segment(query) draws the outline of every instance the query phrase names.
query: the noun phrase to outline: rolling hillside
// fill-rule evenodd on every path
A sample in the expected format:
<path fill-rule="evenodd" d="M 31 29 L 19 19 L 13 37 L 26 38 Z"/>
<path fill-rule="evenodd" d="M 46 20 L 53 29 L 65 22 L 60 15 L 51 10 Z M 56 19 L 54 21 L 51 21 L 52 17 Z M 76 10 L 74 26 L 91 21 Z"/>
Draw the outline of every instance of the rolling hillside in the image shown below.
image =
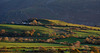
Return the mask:
<path fill-rule="evenodd" d="M 93 37 L 97 38 L 98 41 L 100 39 L 97 37 L 100 37 L 100 28 L 96 27 L 87 26 L 83 25 L 68 23 L 67 23 L 63 21 L 57 20 L 42 19 L 38 19 L 36 20 L 42 23 L 46 24 L 48 25 L 41 25 L 43 26 L 39 25 L 25 25 L 9 24 L 0 24 L 0 38 L 2 37 L 6 37 L 13 38 L 13 37 L 21 39 L 20 38 L 24 39 L 29 38 L 33 39 L 33 41 L 31 42 L 23 42 L 25 41 L 21 42 L 15 42 L 17 41 L 13 42 L 3 42 L 1 41 L 0 47 L 6 46 L 9 47 L 21 47 L 25 46 L 26 47 L 41 46 L 47 47 L 50 46 L 48 47 L 53 47 L 60 46 L 58 47 L 62 46 L 66 46 L 68 45 L 57 44 L 63 42 L 68 42 L 69 44 L 71 43 L 75 43 L 76 41 L 80 41 L 81 43 L 81 45 L 85 45 L 94 46 L 100 46 L 100 45 L 95 44 L 95 45 L 94 44 L 84 43 L 84 42 L 87 37 L 88 39 L 90 35 L 91 39 Z M 51 38 L 55 40 L 56 41 L 55 45 L 54 43 L 50 44 L 52 43 L 48 43 L 34 42 L 38 40 L 38 41 L 41 40 L 46 40 L 51 39 Z M 55 26 L 49 25 L 47 24 L 52 24 L 50 23 L 55 24 L 59 24 L 62 26 L 53 25 Z M 33 31 L 33 28 L 35 31 L 32 36 L 30 33 Z M 5 30 L 5 31 L 7 32 L 3 33 L 1 32 Z M 66 36 L 70 36 L 71 37 L 66 37 Z M 64 36 L 63 38 L 61 37 Z M 54 39 L 57 38 L 59 39 Z M 76 30 L 77 29 L 79 30 Z M 26 33 L 27 32 L 29 33 Z M 39 34 L 41 35 L 38 35 Z"/>
<path fill-rule="evenodd" d="M 40 32 L 40 33 L 49 35 L 51 33 L 55 33 L 62 34 L 64 32 L 65 33 L 69 33 L 65 30 L 63 29 L 74 28 L 74 27 L 79 28 L 88 28 L 84 30 L 85 29 L 79 29 L 81 30 L 77 31 L 73 29 L 73 32 L 77 33 L 74 35 L 78 35 L 78 36 L 82 35 L 83 37 L 87 37 L 88 35 L 92 35 L 99 36 L 100 34 L 100 30 L 99 32 L 100 28 L 99 27 L 95 27 L 83 25 L 75 24 L 69 23 L 63 22 L 65 21 L 56 20 L 42 19 L 38 19 L 39 23 L 40 22 L 48 25 L 52 23 L 52 24 L 56 24 L 54 25 L 58 24 L 62 25 L 62 27 L 60 26 L 32 26 L 28 25 L 30 26 L 26 25 L 21 25 L 7 24 L 0 24 L 0 29 L 4 29 L 8 32 L 12 32 L 17 31 L 19 33 L 21 33 L 23 31 L 29 31 L 33 29 L 37 30 L 36 34 L 37 33 Z M 45 23 L 45 22 L 46 22 L 47 23 Z M 64 26 L 65 26 L 65 27 L 64 28 Z M 84 31 L 85 31 L 85 32 L 84 33 Z"/>

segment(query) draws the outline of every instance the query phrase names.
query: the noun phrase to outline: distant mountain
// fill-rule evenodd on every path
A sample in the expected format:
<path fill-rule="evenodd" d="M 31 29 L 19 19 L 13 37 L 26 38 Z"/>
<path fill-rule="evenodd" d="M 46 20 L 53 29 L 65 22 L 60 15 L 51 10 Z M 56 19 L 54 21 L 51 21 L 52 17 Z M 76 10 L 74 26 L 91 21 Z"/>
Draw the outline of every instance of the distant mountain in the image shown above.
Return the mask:
<path fill-rule="evenodd" d="M 82 24 L 89 25 L 100 25 L 100 0 L 0 0 L 0 22 L 12 22 L 10 21 L 21 22 L 23 20 L 25 20 L 29 18 L 37 17 L 38 18 L 51 19 L 55 19 L 64 21 L 72 23 Z"/>

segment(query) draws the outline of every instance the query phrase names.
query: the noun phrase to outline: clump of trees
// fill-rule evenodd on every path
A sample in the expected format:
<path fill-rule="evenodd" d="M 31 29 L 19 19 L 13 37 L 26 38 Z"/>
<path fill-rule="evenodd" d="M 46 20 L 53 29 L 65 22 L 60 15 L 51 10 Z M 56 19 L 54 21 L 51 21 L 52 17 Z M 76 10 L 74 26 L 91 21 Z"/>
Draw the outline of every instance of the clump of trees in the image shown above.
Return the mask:
<path fill-rule="evenodd" d="M 71 48 L 70 53 L 79 53 L 81 52 L 77 49 L 72 49 Z"/>
<path fill-rule="evenodd" d="M 0 41 L 4 41 L 11 42 L 34 42 L 33 38 L 28 38 L 16 37 L 0 37 L 1 40 Z"/>
<path fill-rule="evenodd" d="M 92 44 L 99 45 L 100 45 L 100 39 L 99 39 L 94 36 L 90 36 L 86 38 L 83 42 L 84 43 Z"/>
<path fill-rule="evenodd" d="M 47 48 L 40 46 L 39 49 L 41 51 L 47 51 Z"/>
<path fill-rule="evenodd" d="M 1 29 L 0 33 L 6 33 L 6 30 L 5 29 Z"/>
<path fill-rule="evenodd" d="M 99 49 L 96 47 L 90 47 L 92 52 L 97 53 L 99 53 Z"/>
<path fill-rule="evenodd" d="M 51 39 L 47 39 L 46 42 L 51 43 L 57 42 L 56 41 L 50 38 Z"/>
<path fill-rule="evenodd" d="M 2 41 L 9 41 L 9 38 L 8 37 L 4 37 L 3 36 Z"/>

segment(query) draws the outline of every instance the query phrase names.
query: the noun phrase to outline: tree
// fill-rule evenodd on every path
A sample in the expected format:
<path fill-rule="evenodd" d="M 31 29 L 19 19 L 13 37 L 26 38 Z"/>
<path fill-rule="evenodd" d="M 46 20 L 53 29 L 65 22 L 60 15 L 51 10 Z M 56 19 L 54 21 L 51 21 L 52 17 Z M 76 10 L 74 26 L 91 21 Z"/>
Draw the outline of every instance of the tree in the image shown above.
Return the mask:
<path fill-rule="evenodd" d="M 77 49 L 73 50 L 71 50 L 70 53 L 79 53 L 81 52 Z"/>
<path fill-rule="evenodd" d="M 47 51 L 47 48 L 40 46 L 39 49 L 41 51 Z"/>
<path fill-rule="evenodd" d="M 84 40 L 88 41 L 91 39 L 87 38 Z"/>
<path fill-rule="evenodd" d="M 32 37 L 34 33 L 34 32 L 32 30 L 30 33 Z"/>
<path fill-rule="evenodd" d="M 0 37 L 0 42 L 2 39 L 2 37 Z"/>
<path fill-rule="evenodd" d="M 36 26 L 38 22 L 35 20 L 33 22 Z"/>
<path fill-rule="evenodd" d="M 2 28 L 1 33 L 5 33 L 6 31 L 7 30 L 3 29 Z"/>
<path fill-rule="evenodd" d="M 31 31 L 35 32 L 37 30 L 34 29 Z"/>
<path fill-rule="evenodd" d="M 66 35 L 67 39 L 69 36 L 70 35 Z"/>
<path fill-rule="evenodd" d="M 90 53 L 94 53 L 92 50 Z"/>
<path fill-rule="evenodd" d="M 18 42 L 23 42 L 23 38 L 18 38 Z"/>
<path fill-rule="evenodd" d="M 31 31 L 27 31 L 26 30 L 25 35 L 29 36 L 30 32 Z"/>
<path fill-rule="evenodd" d="M 95 47 L 89 47 L 91 48 L 91 52 L 92 51 L 95 53 L 99 53 L 99 49 L 98 48 L 94 46 Z"/>
<path fill-rule="evenodd" d="M 14 42 L 15 40 L 15 38 L 10 38 L 9 41 Z"/>
<path fill-rule="evenodd" d="M 75 50 L 75 46 L 73 45 L 74 46 L 69 46 L 69 49 L 74 50 Z"/>
<path fill-rule="evenodd" d="M 33 35 L 35 31 L 35 29 L 31 30 L 33 31 L 30 31 L 31 36 L 33 36 Z"/>
<path fill-rule="evenodd" d="M 48 53 L 59 53 L 57 51 L 53 46 L 52 48 L 48 50 Z"/>
<path fill-rule="evenodd" d="M 38 36 L 40 36 L 40 33 L 37 33 Z"/>
<path fill-rule="evenodd" d="M 46 42 L 51 42 L 49 43 L 54 42 L 56 41 L 54 40 L 50 38 L 49 40 L 48 38 Z"/>
<path fill-rule="evenodd" d="M 82 51 L 82 53 L 89 53 L 86 51 Z"/>
<path fill-rule="evenodd" d="M 38 25 L 44 25 L 40 22 L 37 22 Z"/>
<path fill-rule="evenodd" d="M 80 47 L 80 41 L 78 41 L 73 45 L 76 47 Z"/>
<path fill-rule="evenodd" d="M 63 35 L 61 35 L 60 38 L 65 38 L 65 36 Z"/>
<path fill-rule="evenodd" d="M 4 37 L 3 36 L 2 41 L 9 41 L 9 38 L 8 37 Z"/>

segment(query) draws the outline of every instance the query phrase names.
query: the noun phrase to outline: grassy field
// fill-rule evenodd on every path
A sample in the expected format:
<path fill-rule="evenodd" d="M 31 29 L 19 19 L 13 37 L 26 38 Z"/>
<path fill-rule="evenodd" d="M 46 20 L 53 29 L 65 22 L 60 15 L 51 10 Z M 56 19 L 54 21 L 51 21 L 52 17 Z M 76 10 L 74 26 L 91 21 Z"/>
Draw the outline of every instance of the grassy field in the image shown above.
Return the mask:
<path fill-rule="evenodd" d="M 100 35 L 89 33 L 79 32 L 75 32 L 76 34 L 74 35 L 80 36 L 81 35 L 83 37 L 87 37 L 88 35 L 93 36 L 93 35 L 98 36 L 100 36 Z"/>
<path fill-rule="evenodd" d="M 17 31 L 19 33 L 22 31 L 26 31 L 34 29 L 37 30 L 42 33 L 45 34 L 53 33 L 53 32 L 59 33 L 59 30 L 58 32 L 54 29 L 45 27 L 46 26 L 30 26 L 22 25 L 18 25 L 4 24 L 0 24 L 0 29 L 5 29 L 6 31 L 11 32 Z M 90 35 L 100 36 L 100 35 L 97 35 L 100 34 L 100 31 L 90 30 L 82 30 L 90 33 L 81 32 L 77 31 L 73 31 L 77 33 L 75 35 L 81 36 L 80 35 L 84 37 Z M 61 29 L 67 28 L 69 27 L 55 27 Z M 62 32 L 66 32 L 67 34 L 67 32 L 62 30 Z M 55 22 L 58 23 L 59 23 L 59 21 Z M 54 20 L 49 20 L 52 21 Z M 65 21 L 65 23 L 66 23 L 66 22 Z M 61 31 L 61 30 L 60 29 L 60 31 Z M 97 33 L 98 34 L 96 34 L 96 33 Z"/>
<path fill-rule="evenodd" d="M 100 31 L 92 30 L 80 30 L 82 31 L 86 31 L 87 32 L 97 34 L 95 33 L 100 34 Z"/>
<path fill-rule="evenodd" d="M 100 31 L 92 30 L 81 30 L 79 31 L 73 30 L 71 30 L 77 34 L 74 34 L 75 37 L 76 35 L 79 36 L 81 35 L 83 37 L 87 37 L 88 35 L 93 36 L 91 35 L 100 36 L 99 33 L 100 35 Z M 66 28 L 64 29 L 68 28 L 72 28 L 70 27 L 54 27 L 57 28 L 64 30 L 62 29 Z M 85 31 L 86 32 L 79 32 L 81 31 Z M 67 30 L 63 31 L 66 32 L 66 31 Z M 86 33 L 87 32 L 89 33 Z"/>
<path fill-rule="evenodd" d="M 95 29 L 100 29 L 100 27 L 96 27 L 83 25 L 76 24 L 68 23 L 63 21 L 57 20 L 47 20 L 49 21 L 55 23 L 53 24 L 58 24 L 70 26 L 81 27 L 85 27 Z"/>
<path fill-rule="evenodd" d="M 73 42 L 80 41 L 81 42 L 85 39 L 80 39 L 72 37 L 73 38 L 68 38 L 56 40 L 58 42 L 62 42 L 66 41 L 70 43 L 75 43 Z"/>
<path fill-rule="evenodd" d="M 17 25 L 5 24 L 0 24 L 0 29 L 4 29 L 9 32 L 17 31 L 18 32 L 23 31 L 32 30 L 33 29 L 38 30 L 43 33 L 46 34 L 54 32 L 54 31 L 55 30 L 51 29 L 41 26 L 29 26 L 21 25 Z"/>
<path fill-rule="evenodd" d="M 8 32 L 12 32 L 17 31 L 19 33 L 21 33 L 23 31 L 28 31 L 34 29 L 38 31 L 43 34 L 48 34 L 49 36 L 49 33 L 54 33 L 55 32 L 59 34 L 59 33 L 63 32 L 68 33 L 67 30 L 62 30 L 65 28 L 71 28 L 71 26 L 76 26 L 81 27 L 79 26 L 85 27 L 99 29 L 98 27 L 91 27 L 83 25 L 74 24 L 68 23 L 62 21 L 56 20 L 50 20 L 46 21 L 46 22 L 50 21 L 51 23 L 64 25 L 68 25 L 70 27 L 65 26 L 67 27 L 56 27 L 55 25 L 55 28 L 52 28 L 53 27 L 51 26 L 48 27 L 52 27 L 50 28 L 43 26 L 34 26 L 20 25 L 6 24 L 0 24 L 0 30 L 3 29 L 4 29 Z M 47 47 L 45 46 L 64 46 L 66 45 L 55 44 L 41 43 L 14 43 L 0 42 L 0 47 L 6 46 L 9 47 L 25 47 L 23 46 L 28 47 L 32 47 L 43 46 Z M 90 35 L 100 36 L 99 33 L 100 35 L 100 31 L 92 30 L 82 30 L 81 32 L 73 30 L 71 30 L 77 34 L 74 34 L 75 37 L 76 35 L 79 36 L 81 35 L 83 37 L 87 37 L 88 35 L 92 36 Z M 78 41 L 82 42 L 83 40 L 84 39 L 72 38 L 67 38 L 65 39 L 60 39 L 55 41 L 59 42 L 63 42 L 66 41 L 70 43 L 72 43 Z M 32 38 L 35 39 L 47 39 L 50 37 L 44 37 L 42 38 Z M 82 32 L 82 31 L 86 31 L 86 32 Z M 89 33 L 86 33 L 87 31 Z"/>
<path fill-rule="evenodd" d="M 53 47 L 56 46 L 54 47 L 59 46 L 67 46 L 65 45 L 55 44 L 43 43 L 12 43 L 4 42 L 0 42 L 0 47 L 6 46 L 7 47 L 37 47 L 41 46 L 46 47 Z"/>

